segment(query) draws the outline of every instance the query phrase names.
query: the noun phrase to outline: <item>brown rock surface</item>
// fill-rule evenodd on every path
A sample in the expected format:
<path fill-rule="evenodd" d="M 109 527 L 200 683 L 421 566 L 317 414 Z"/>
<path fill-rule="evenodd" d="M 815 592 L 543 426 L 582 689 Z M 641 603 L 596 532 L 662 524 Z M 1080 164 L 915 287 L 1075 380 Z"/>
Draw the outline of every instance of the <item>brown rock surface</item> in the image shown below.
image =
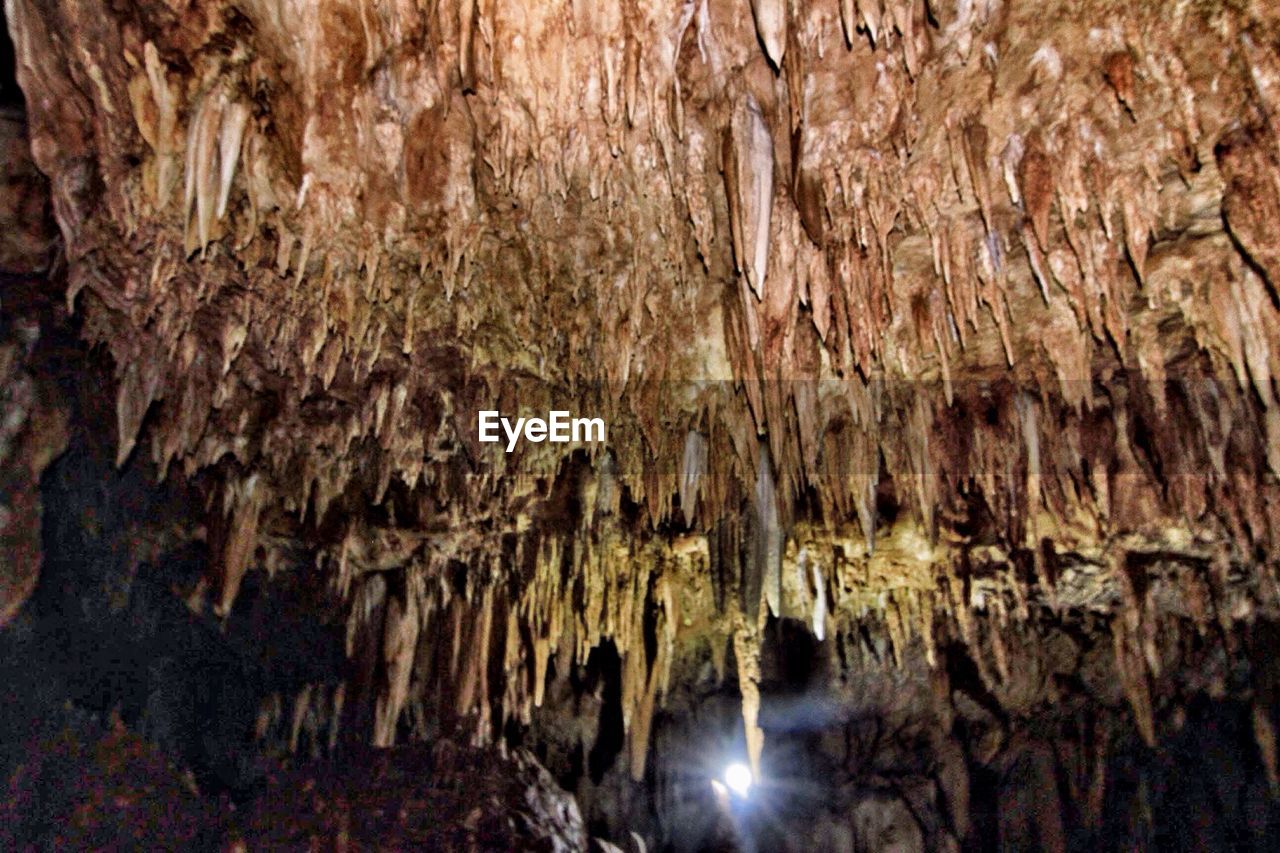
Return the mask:
<path fill-rule="evenodd" d="M 260 727 L 296 746 L 307 727 L 385 745 L 449 730 L 484 742 L 526 735 L 560 758 L 555 771 L 614 821 L 643 812 L 626 784 L 660 802 L 672 767 L 653 739 L 721 686 L 738 696 L 743 752 L 763 770 L 788 706 L 775 704 L 804 647 L 829 729 L 844 727 L 844 747 L 822 749 L 846 787 L 833 838 L 898 835 L 919 847 L 961 843 L 976 834 L 1063 850 L 1119 813 L 1106 755 L 1124 718 L 1125 750 L 1153 749 L 1198 726 L 1197 697 L 1248 704 L 1250 766 L 1277 780 L 1266 626 L 1280 615 L 1280 409 L 1274 380 L 1280 371 L 1280 14 L 1271 3 L 960 0 L 690 0 L 686 2 L 384 2 L 7 0 L 34 161 L 47 177 L 66 262 L 66 306 L 115 368 L 116 467 L 145 463 L 201 492 L 210 556 L 202 580 L 180 591 L 193 611 L 232 624 L 256 575 L 323 580 L 323 614 L 346 629 L 342 678 L 276 690 Z M 479 410 L 538 415 L 554 407 L 606 419 L 608 445 L 524 444 L 511 454 L 476 439 Z M 973 803 L 955 752 L 1014 789 L 1001 808 Z M 1 591 L 0 604 L 21 601 L 34 578 L 29 555 Z M 866 717 L 894 724 L 859 753 L 852 730 Z M 31 395 L 19 371 L 7 378 L 0 348 L 0 393 Z M 910 784 L 868 765 L 870 759 L 911 763 Z M 6 209 L 28 211 L 30 195 L 9 193 Z M 42 244 L 19 231 L 2 249 Z"/>

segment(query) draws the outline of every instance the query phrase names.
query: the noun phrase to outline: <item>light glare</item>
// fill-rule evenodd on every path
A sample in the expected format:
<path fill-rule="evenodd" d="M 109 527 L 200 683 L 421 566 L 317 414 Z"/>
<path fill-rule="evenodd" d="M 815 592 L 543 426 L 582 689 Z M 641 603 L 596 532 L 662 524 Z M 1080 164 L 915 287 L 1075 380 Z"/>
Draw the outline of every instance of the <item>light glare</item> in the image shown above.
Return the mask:
<path fill-rule="evenodd" d="M 746 798 L 753 781 L 752 773 L 749 767 L 739 761 L 731 764 L 725 769 L 724 776 L 725 785 L 739 797 Z"/>

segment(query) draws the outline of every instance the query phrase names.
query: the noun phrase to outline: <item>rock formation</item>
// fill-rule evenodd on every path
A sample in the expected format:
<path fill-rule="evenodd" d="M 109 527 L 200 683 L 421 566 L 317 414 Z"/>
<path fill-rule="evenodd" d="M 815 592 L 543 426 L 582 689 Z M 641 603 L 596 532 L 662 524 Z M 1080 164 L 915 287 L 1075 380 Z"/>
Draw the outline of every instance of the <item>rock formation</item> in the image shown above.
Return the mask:
<path fill-rule="evenodd" d="M 184 683 L 191 673 L 156 674 L 157 613 L 180 601 L 171 629 L 226 666 L 225 693 L 195 684 L 177 704 L 256 706 L 253 741 L 166 747 L 236 791 L 253 754 L 341 756 L 448 736 L 495 748 L 524 745 L 578 798 L 591 834 L 621 847 L 807 849 L 1244 848 L 1280 828 L 1277 715 L 1280 523 L 1280 12 L 1264 1 L 689 0 L 685 2 L 264 0 L 5 0 L 26 112 L 6 121 L 5 284 L 0 322 L 0 618 L 34 634 L 77 612 L 79 632 L 118 618 L 150 685 Z M 478 412 L 536 415 L 555 409 L 605 420 L 605 443 L 481 443 Z M 734 756 L 752 766 L 759 793 L 745 800 L 708 784 Z M 143 731 L 168 700 L 122 714 Z M 71 448 L 36 487 L 70 422 Z M 64 353 L 69 328 L 84 341 L 79 366 Z M 37 588 L 42 494 L 47 571 Z M 18 154 L 24 131 L 40 178 Z M 46 232 L 46 191 L 59 237 Z"/>

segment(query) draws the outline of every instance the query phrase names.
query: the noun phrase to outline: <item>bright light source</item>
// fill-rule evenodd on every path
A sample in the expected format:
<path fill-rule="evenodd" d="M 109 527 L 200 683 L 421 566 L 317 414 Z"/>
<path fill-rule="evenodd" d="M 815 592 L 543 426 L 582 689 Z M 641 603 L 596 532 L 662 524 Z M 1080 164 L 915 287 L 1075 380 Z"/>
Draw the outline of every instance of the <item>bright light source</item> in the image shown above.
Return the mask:
<path fill-rule="evenodd" d="M 740 762 L 735 762 L 727 766 L 724 773 L 724 784 L 739 797 L 746 798 L 753 782 L 752 772 L 748 766 Z"/>

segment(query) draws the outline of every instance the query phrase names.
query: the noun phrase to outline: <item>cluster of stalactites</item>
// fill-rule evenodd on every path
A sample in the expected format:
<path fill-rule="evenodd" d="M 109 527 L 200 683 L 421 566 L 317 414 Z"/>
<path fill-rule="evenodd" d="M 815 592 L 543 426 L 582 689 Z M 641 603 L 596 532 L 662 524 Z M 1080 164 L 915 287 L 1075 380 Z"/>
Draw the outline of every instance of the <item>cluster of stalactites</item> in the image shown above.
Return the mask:
<path fill-rule="evenodd" d="M 630 769 L 635 778 L 643 778 L 650 727 L 658 699 L 667 691 L 683 597 L 676 580 L 676 558 L 656 547 L 637 548 L 620 535 L 605 533 L 598 536 L 522 536 L 509 554 L 469 554 L 473 569 L 459 589 L 445 578 L 444 565 L 414 564 L 402 571 L 408 582 L 401 591 L 391 591 L 380 573 L 362 575 L 354 584 L 348 626 L 348 656 L 372 662 L 384 676 L 377 684 L 372 739 L 379 746 L 394 742 L 400 716 L 430 684 L 440 684 L 449 706 L 432 709 L 444 718 L 460 721 L 479 740 L 488 740 L 508 721 L 528 725 L 534 709 L 542 705 L 552 657 L 560 670 L 585 664 L 593 649 L 608 640 L 622 660 L 621 688 L 624 725 L 628 733 Z M 646 608 L 655 608 L 656 654 L 651 658 L 646 649 Z M 524 582 L 512 585 L 503 560 L 523 568 Z M 370 651 L 355 648 L 361 637 L 374 646 Z M 491 675 L 504 673 L 500 682 Z"/>
<path fill-rule="evenodd" d="M 88 3 L 42 12 L 23 0 L 9 5 L 38 164 L 49 174 L 70 263 L 68 302 L 85 305 L 87 334 L 107 343 L 118 367 L 117 433 L 123 462 L 146 423 L 159 468 L 216 469 L 217 607 L 231 608 L 265 516 L 340 532 L 341 548 L 328 564 L 345 596 L 361 596 L 360 571 L 419 565 L 424 581 L 390 597 L 378 646 L 391 681 L 375 712 L 384 742 L 408 699 L 424 628 L 448 619 L 456 648 L 448 667 L 462 710 L 491 707 L 485 664 L 492 645 L 536 674 L 553 652 L 581 656 L 605 636 L 627 657 L 626 718 L 643 733 L 669 661 L 646 660 L 634 626 L 658 582 L 640 581 L 633 550 L 607 554 L 585 534 L 537 539 L 533 581 L 494 548 L 482 564 L 494 580 L 448 597 L 421 533 L 402 543 L 357 523 L 320 525 L 336 511 L 385 503 L 393 489 L 447 498 L 442 527 L 506 518 L 515 534 L 541 498 L 502 475 L 561 470 L 550 451 L 508 463 L 470 443 L 469 407 L 523 394 L 506 376 L 537 376 L 543 388 L 601 384 L 612 446 L 593 458 L 597 493 L 628 493 L 651 530 L 675 519 L 707 538 L 708 572 L 740 564 L 733 630 L 745 696 L 758 676 L 746 651 L 765 613 L 786 613 L 788 530 L 806 513 L 833 531 L 856 521 L 865 554 L 894 553 L 879 503 L 906 507 L 925 553 L 953 532 L 959 503 L 983 506 L 999 543 L 1028 552 L 1037 578 L 1053 574 L 1045 542 L 1095 548 L 1109 537 L 1176 530 L 1228 547 L 1227 563 L 1277 542 L 1268 479 L 1279 468 L 1280 422 L 1273 381 L 1280 356 L 1274 240 L 1280 73 L 1262 13 L 1139 4 L 1102 26 L 1089 3 L 1053 10 L 989 2 L 915 2 L 619 4 L 443 4 L 437 28 L 390 3 L 285 21 L 276 3 L 244 3 L 247 29 L 212 11 L 153 38 Z M 937 577 L 903 600 L 889 579 L 877 586 L 894 655 L 941 607 Z M 1115 635 L 1126 674 L 1151 666 L 1142 614 Z M 826 578 L 827 619 L 849 618 L 833 572 L 806 546 L 807 584 Z M 505 705 L 504 716 L 525 716 L 542 683 L 531 674 Z M 669 389 L 688 378 L 713 386 L 691 403 Z M 1135 710 L 1149 704 L 1134 676 L 1125 678 Z M 966 606 L 951 605 L 959 631 L 973 637 Z M 663 632 L 679 624 L 662 600 Z M 991 639 L 995 672 L 1008 653 Z M 1142 611 L 1140 583 L 1125 613 Z"/>
<path fill-rule="evenodd" d="M 836 533 L 807 523 L 794 531 L 777 563 L 777 605 L 769 601 L 767 569 L 752 559 L 752 531 L 688 534 L 667 541 L 625 535 L 608 522 L 571 533 L 529 532 L 512 549 L 467 555 L 469 569 L 460 585 L 445 563 L 415 563 L 395 573 L 403 582 L 376 571 L 352 578 L 347 655 L 370 666 L 374 711 L 368 736 L 379 746 L 394 743 L 405 713 L 414 721 L 431 712 L 458 721 L 480 741 L 491 738 L 509 722 L 527 726 L 545 699 L 552 659 L 558 674 L 585 664 L 599 644 L 611 642 L 621 661 L 621 705 L 627 737 L 627 766 L 635 779 L 643 778 L 654 711 L 671 689 L 671 673 L 709 651 L 721 678 L 732 647 L 750 757 L 757 762 L 764 742 L 760 723 L 761 650 L 770 613 L 808 625 L 823 654 L 849 669 L 946 669 L 942 648 L 957 643 L 974 663 L 983 688 L 1009 713 L 1029 711 L 1042 697 L 1035 624 L 1069 612 L 1111 634 L 1114 676 L 1141 736 L 1152 744 L 1157 736 L 1152 691 L 1168 669 L 1169 638 L 1193 633 L 1230 643 L 1238 626 L 1279 608 L 1272 569 L 1234 561 L 1225 543 L 1199 540 L 1187 528 L 1168 528 L 1159 539 L 1132 535 L 1107 544 L 1063 538 L 1038 569 L 1029 553 L 963 542 L 933 543 L 916 524 L 906 521 L 886 529 L 873 553 L 855 529 Z M 429 708 L 432 696 L 449 698 Z"/>
<path fill-rule="evenodd" d="M 419 331 L 473 337 L 457 358 L 477 370 L 565 371 L 548 381 L 605 380 L 633 399 L 619 411 L 637 423 L 631 457 L 664 456 L 659 425 L 702 417 L 629 382 L 704 368 L 742 382 L 743 398 L 720 409 L 744 485 L 756 482 L 755 437 L 764 434 L 783 494 L 825 481 L 814 473 L 834 416 L 799 380 L 880 375 L 891 383 L 938 379 L 949 401 L 969 376 L 1023 368 L 1037 385 L 1056 380 L 1065 401 L 1090 406 L 1089 382 L 1112 346 L 1146 379 L 1161 382 L 1177 354 L 1158 330 L 1171 325 L 1262 399 L 1269 437 L 1277 433 L 1271 378 L 1278 345 L 1267 287 L 1214 224 L 1224 208 L 1235 238 L 1264 273 L 1274 268 L 1264 228 L 1277 199 L 1265 179 L 1273 163 L 1276 64 L 1234 13 L 1222 12 L 1215 41 L 1179 38 L 1198 21 L 1139 8 L 1113 27 L 979 3 L 940 6 L 866 1 L 803 10 L 778 2 L 692 4 L 683 10 L 580 10 L 556 21 L 530 9 L 522 25 L 575 36 L 563 63 L 539 63 L 536 44 L 506 44 L 512 11 L 467 2 L 445 10 L 435 72 L 392 64 L 399 100 L 354 85 L 355 107 L 330 117 L 310 72 L 341 55 L 341 35 L 317 17 L 298 31 L 300 90 L 292 95 L 267 87 L 261 58 L 282 23 L 266 5 L 250 7 L 260 35 L 216 51 L 219 18 L 210 15 L 192 44 L 158 44 L 108 22 L 69 21 L 75 55 L 38 55 L 53 26 L 18 3 L 14 19 L 27 89 L 54 97 L 75 77 L 97 83 L 65 93 L 101 119 L 100 151 L 73 151 L 60 114 L 35 108 L 36 151 L 54 179 L 73 260 L 71 297 L 88 286 L 107 312 L 89 326 L 109 342 L 120 369 L 118 420 L 121 459 L 129 455 L 148 410 L 159 401 L 152 452 L 162 469 L 180 459 L 187 474 L 228 460 L 269 471 L 274 496 L 300 514 L 323 511 L 351 485 L 380 500 L 396 479 L 418 488 L 448 405 L 423 388 L 433 380 Z M 586 185 L 585 232 L 603 244 L 570 243 L 579 256 L 628 255 L 582 276 L 559 252 L 564 218 L 553 205 L 517 222 L 488 209 L 475 166 L 484 162 L 497 189 L 514 198 L 568 199 Z M 419 25 L 383 8 L 359 14 L 365 36 L 349 53 L 369 69 Z M 74 156 L 93 154 L 108 203 L 85 211 L 67 183 Z M 709 353 L 690 354 L 673 319 L 711 307 L 725 329 L 709 329 Z M 887 415 L 851 398 L 848 416 L 869 438 L 845 437 L 873 459 Z M 492 111 L 472 118 L 503 133 L 467 133 L 451 87 L 484 93 Z M 610 211 L 625 198 L 633 234 L 668 234 L 666 255 L 625 241 Z M 917 456 L 932 453 L 931 412 L 905 412 Z M 105 258 L 106 218 L 143 252 Z M 414 133 L 441 141 L 442 165 L 424 175 Z M 510 227 L 531 261 L 514 267 L 497 251 Z M 724 304 L 704 283 L 736 270 L 742 285 Z M 542 85 L 551 94 L 531 119 L 517 95 Z M 865 482 L 830 493 L 852 495 L 870 536 Z M 1242 60 L 1228 82 L 1206 72 L 1226 53 Z M 1098 67 L 1063 60 L 1075 40 L 1089 45 Z M 917 472 L 920 513 L 931 513 L 930 471 Z M 507 276 L 517 271 L 532 295 L 511 306 Z M 561 340 L 562 350 L 522 352 L 510 341 Z M 1229 136 L 1226 115 L 1256 119 L 1257 128 Z M 258 390 L 283 380 L 283 399 L 264 405 Z M 410 212 L 421 207 L 444 215 L 424 230 Z M 378 141 L 379 160 L 351 150 L 360 139 Z M 301 150 L 279 123 L 298 114 Z M 653 185 L 655 204 L 639 205 L 630 191 Z M 603 313 L 603 338 L 576 317 Z M 249 92 L 268 92 L 275 112 L 255 106 Z M 672 492 L 650 488 L 650 504 L 661 510 Z M 173 60 L 184 49 L 193 73 L 182 75 Z M 1205 237 L 1192 256 L 1178 238 Z M 586 87 L 570 72 L 585 57 Z M 577 132 L 531 133 L 541 123 Z"/>

